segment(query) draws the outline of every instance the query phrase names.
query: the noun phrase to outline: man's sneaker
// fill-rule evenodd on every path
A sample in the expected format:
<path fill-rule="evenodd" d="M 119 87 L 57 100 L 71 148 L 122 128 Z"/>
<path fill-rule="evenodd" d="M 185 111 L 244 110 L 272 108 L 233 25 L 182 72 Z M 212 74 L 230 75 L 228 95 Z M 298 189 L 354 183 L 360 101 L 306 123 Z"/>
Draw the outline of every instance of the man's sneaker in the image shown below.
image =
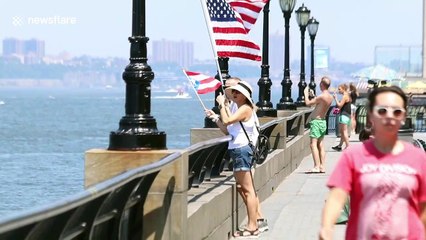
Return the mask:
<path fill-rule="evenodd" d="M 337 151 L 342 151 L 342 147 L 338 145 L 331 148 L 334 150 Z"/>
<path fill-rule="evenodd" d="M 257 219 L 258 229 L 260 233 L 264 232 L 269 230 L 269 227 L 266 219 Z"/>

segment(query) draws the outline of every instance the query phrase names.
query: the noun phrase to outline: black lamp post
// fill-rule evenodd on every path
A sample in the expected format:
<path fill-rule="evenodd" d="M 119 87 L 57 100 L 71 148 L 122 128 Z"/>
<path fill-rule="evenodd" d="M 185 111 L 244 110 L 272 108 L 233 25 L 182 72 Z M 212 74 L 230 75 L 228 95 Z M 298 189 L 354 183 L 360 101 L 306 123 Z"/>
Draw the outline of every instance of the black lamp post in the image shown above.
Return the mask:
<path fill-rule="evenodd" d="M 265 6 L 264 5 L 263 12 L 263 32 L 262 55 L 261 76 L 258 82 L 259 90 L 259 102 L 255 104 L 259 107 L 257 114 L 259 116 L 265 116 L 276 117 L 277 113 L 276 109 L 273 109 L 273 105 L 270 101 L 271 97 L 271 90 L 270 90 L 272 83 L 271 79 L 269 77 L 269 69 L 270 67 L 268 63 L 269 57 L 269 4 L 269 0 Z"/>
<path fill-rule="evenodd" d="M 301 33 L 301 55 L 300 76 L 300 80 L 298 85 L 299 89 L 297 103 L 298 106 L 305 106 L 304 97 L 304 90 L 307 86 L 305 80 L 305 44 L 304 46 L 305 39 L 305 35 L 306 27 L 308 23 L 310 15 L 310 10 L 308 10 L 302 3 L 302 5 L 297 11 L 296 9 L 297 20 Z"/>
<path fill-rule="evenodd" d="M 288 109 L 292 110 L 296 110 L 296 106 L 293 102 L 293 100 L 291 97 L 291 87 L 292 83 L 290 78 L 289 57 L 289 24 L 290 18 L 296 2 L 296 0 L 279 0 L 280 6 L 282 10 L 285 21 L 285 47 L 284 52 L 285 50 L 284 63 L 284 75 L 283 79 L 281 83 L 282 87 L 282 97 L 277 105 L 277 109 L 282 110 Z"/>
<path fill-rule="evenodd" d="M 318 30 L 319 24 L 319 23 L 316 19 L 312 17 L 308 22 L 308 26 L 307 26 L 310 37 L 311 43 L 311 74 L 310 79 L 309 88 L 314 91 L 314 94 L 316 92 L 316 88 L 314 70 L 314 41 Z"/>
<path fill-rule="evenodd" d="M 220 70 L 219 74 L 219 70 L 214 78 L 220 81 L 220 77 L 219 75 L 220 73 L 224 82 L 222 83 L 226 83 L 226 79 L 230 78 L 229 71 L 229 66 L 228 61 L 229 63 L 229 58 L 227 57 L 219 57 L 218 60 Z M 215 113 L 219 114 L 219 111 L 218 104 L 216 101 L 216 99 L 219 94 L 220 93 L 224 94 L 223 89 L 222 87 L 219 88 L 215 90 L 214 106 L 212 109 Z M 212 121 L 213 120 L 205 116 L 204 123 L 204 127 L 207 128 L 217 128 L 217 124 Z"/>
<path fill-rule="evenodd" d="M 145 35 L 145 0 L 133 0 L 132 23 L 132 35 L 129 39 L 130 45 L 130 62 L 126 67 L 122 76 L 126 84 L 125 114 L 120 121 L 118 130 L 110 133 L 109 150 L 139 150 L 162 149 L 166 149 L 166 134 L 157 130 L 157 126 L 155 118 L 150 115 L 151 105 L 151 82 L 154 78 L 154 74 L 147 62 L 147 43 L 149 39 Z"/>

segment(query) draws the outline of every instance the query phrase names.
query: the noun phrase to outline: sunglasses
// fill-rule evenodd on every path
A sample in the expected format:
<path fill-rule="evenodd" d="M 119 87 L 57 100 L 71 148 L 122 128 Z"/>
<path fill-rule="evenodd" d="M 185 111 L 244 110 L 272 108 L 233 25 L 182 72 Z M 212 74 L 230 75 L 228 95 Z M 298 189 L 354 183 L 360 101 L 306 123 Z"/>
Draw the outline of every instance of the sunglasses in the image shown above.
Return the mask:
<path fill-rule="evenodd" d="M 235 94 L 239 94 L 241 93 L 237 90 L 233 89 L 231 91 L 232 94 L 237 93 Z"/>
<path fill-rule="evenodd" d="M 394 107 L 378 106 L 374 106 L 373 108 L 373 112 L 379 116 L 381 117 L 385 117 L 389 114 L 387 113 L 390 112 L 394 115 L 393 116 L 397 118 L 402 117 L 405 112 L 406 112 L 405 109 L 398 107 Z"/>

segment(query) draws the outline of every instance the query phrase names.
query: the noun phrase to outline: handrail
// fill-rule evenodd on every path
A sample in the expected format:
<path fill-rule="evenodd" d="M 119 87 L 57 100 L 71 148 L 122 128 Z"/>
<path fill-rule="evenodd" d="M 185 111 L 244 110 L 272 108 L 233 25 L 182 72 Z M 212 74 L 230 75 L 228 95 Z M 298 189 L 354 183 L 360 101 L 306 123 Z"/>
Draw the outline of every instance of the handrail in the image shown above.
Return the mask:
<path fill-rule="evenodd" d="M 225 136 L 224 136 L 212 139 L 197 143 L 186 148 L 190 155 L 191 154 L 193 153 L 209 147 L 211 147 L 218 144 L 228 142 L 232 139 L 232 137 L 231 135 L 227 135 Z"/>
<path fill-rule="evenodd" d="M 90 187 L 83 191 L 70 196 L 64 199 L 39 207 L 34 208 L 2 219 L 0 219 L 0 234 L 13 228 L 15 229 L 27 225 L 50 218 L 68 211 L 99 197 L 101 195 L 105 194 L 114 190 L 139 177 L 148 175 L 160 171 L 165 166 L 177 160 L 183 154 L 179 152 L 176 152 L 166 156 L 158 161 L 128 171 Z"/>

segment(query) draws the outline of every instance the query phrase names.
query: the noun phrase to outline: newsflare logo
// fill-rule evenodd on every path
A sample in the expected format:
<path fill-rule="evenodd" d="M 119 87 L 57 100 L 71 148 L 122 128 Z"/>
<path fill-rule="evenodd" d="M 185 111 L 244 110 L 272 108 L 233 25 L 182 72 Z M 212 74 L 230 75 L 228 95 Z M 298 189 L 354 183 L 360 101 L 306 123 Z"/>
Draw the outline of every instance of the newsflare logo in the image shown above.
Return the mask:
<path fill-rule="evenodd" d="M 15 26 L 22 26 L 23 24 L 23 18 L 18 16 L 14 16 L 12 19 L 12 24 Z"/>
<path fill-rule="evenodd" d="M 13 17 L 12 18 L 12 25 L 16 27 L 20 27 L 26 25 L 73 25 L 77 24 L 77 18 L 75 17 L 52 16 L 38 17 L 29 17 L 15 16 Z"/>

